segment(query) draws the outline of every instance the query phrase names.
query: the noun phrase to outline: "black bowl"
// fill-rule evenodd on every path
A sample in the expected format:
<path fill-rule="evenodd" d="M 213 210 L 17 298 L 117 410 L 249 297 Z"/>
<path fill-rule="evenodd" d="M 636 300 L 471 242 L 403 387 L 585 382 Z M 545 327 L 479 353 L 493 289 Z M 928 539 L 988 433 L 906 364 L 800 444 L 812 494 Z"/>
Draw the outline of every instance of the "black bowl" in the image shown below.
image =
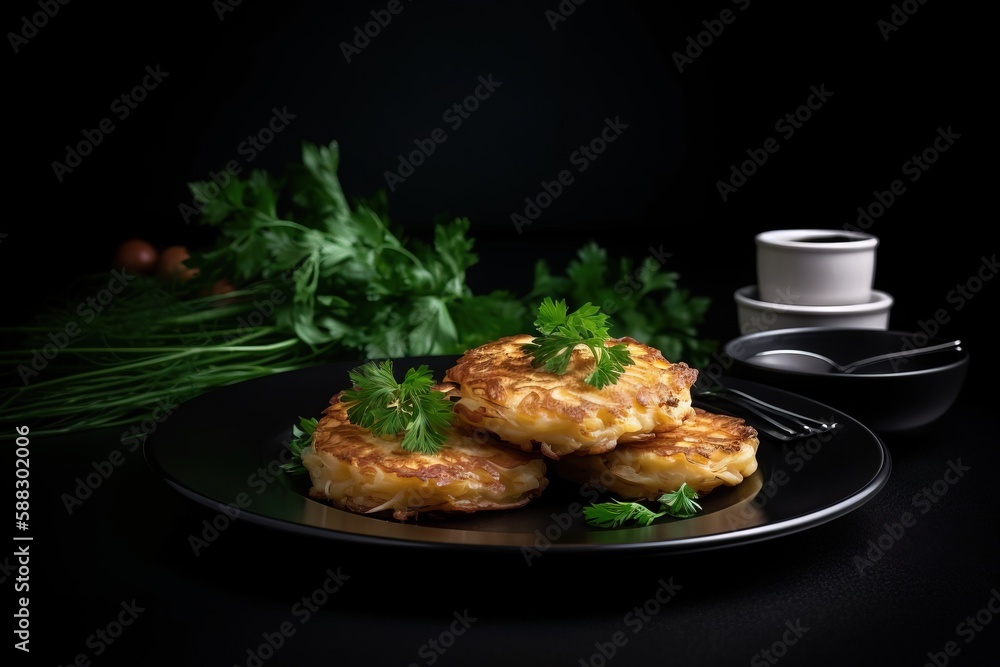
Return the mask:
<path fill-rule="evenodd" d="M 875 329 L 837 328 L 793 328 L 752 333 L 735 338 L 725 344 L 724 352 L 730 365 L 729 374 L 787 390 L 831 406 L 849 414 L 875 432 L 902 432 L 918 429 L 936 420 L 949 410 L 962 389 L 970 361 L 970 354 L 966 346 L 862 367 L 850 373 L 811 369 L 808 363 L 797 369 L 780 368 L 752 358 L 763 350 L 794 348 L 822 354 L 843 365 L 859 359 L 916 347 L 926 347 L 948 341 L 928 337 L 922 333 Z"/>

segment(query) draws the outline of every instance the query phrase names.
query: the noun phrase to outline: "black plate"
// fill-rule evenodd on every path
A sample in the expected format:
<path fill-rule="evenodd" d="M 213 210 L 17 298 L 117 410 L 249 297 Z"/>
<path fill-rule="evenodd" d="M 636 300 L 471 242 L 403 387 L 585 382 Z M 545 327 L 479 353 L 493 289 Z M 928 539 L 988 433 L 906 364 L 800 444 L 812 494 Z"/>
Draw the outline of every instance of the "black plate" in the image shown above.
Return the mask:
<path fill-rule="evenodd" d="M 788 443 L 761 435 L 757 471 L 735 487 L 719 487 L 699 500 L 703 509 L 696 517 L 685 519 L 662 518 L 649 527 L 606 529 L 588 526 L 581 515 L 584 505 L 608 499 L 554 477 L 543 495 L 524 508 L 408 523 L 347 512 L 307 497 L 309 476 L 289 476 L 280 471 L 277 464 L 286 459 L 285 445 L 299 417 L 319 417 L 332 395 L 344 387 L 354 363 L 339 363 L 264 377 L 211 391 L 185 403 L 146 440 L 144 456 L 153 469 L 179 492 L 216 511 L 273 528 L 337 540 L 397 547 L 487 550 L 521 550 L 526 558 L 548 552 L 632 551 L 645 553 L 698 551 L 770 539 L 823 524 L 861 506 L 881 490 L 890 475 L 890 455 L 880 439 L 864 425 L 831 407 L 770 387 L 734 378 L 722 378 L 724 383 L 796 412 L 834 419 L 843 426 L 836 433 Z M 440 379 L 456 357 L 398 359 L 393 363 L 398 371 L 426 363 Z"/>

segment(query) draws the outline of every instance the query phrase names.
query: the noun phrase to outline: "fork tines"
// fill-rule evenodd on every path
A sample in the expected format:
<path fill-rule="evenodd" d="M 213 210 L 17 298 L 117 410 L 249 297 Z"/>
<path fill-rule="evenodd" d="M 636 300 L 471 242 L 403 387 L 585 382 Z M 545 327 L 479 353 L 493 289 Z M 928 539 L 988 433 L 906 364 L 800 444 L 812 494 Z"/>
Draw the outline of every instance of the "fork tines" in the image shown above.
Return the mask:
<path fill-rule="evenodd" d="M 758 429 L 780 440 L 793 440 L 830 432 L 838 428 L 839 424 L 834 421 L 820 420 L 779 407 L 744 392 L 719 385 L 714 385 L 707 389 L 697 389 L 693 392 L 694 398 L 722 400 L 749 411 L 765 422 L 765 424 L 754 424 Z"/>

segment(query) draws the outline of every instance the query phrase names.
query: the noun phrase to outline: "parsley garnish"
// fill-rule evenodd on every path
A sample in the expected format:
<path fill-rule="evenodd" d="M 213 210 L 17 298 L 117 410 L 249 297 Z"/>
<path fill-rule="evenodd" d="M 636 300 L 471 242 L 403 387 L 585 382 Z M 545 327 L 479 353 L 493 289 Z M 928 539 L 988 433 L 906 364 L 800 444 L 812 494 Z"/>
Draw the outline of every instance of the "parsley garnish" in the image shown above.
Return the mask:
<path fill-rule="evenodd" d="M 281 469 L 290 474 L 296 475 L 306 473 L 307 469 L 303 465 L 301 461 L 302 450 L 311 443 L 312 436 L 318 423 L 317 418 L 306 418 L 300 417 L 299 425 L 293 425 L 292 431 L 293 437 L 288 446 L 293 456 L 293 459 L 281 465 Z"/>
<path fill-rule="evenodd" d="M 607 528 L 619 527 L 631 522 L 645 527 L 651 525 L 655 519 L 667 514 L 679 518 L 690 518 L 703 508 L 694 501 L 700 495 L 685 483 L 676 491 L 663 494 L 658 499 L 661 511 L 657 512 L 640 503 L 614 500 L 608 502 L 592 504 L 584 509 L 585 520 L 592 525 Z"/>
<path fill-rule="evenodd" d="M 616 500 L 603 503 L 593 504 L 584 509 L 584 515 L 587 522 L 595 526 L 609 528 L 621 526 L 629 522 L 634 522 L 642 526 L 648 526 L 657 518 L 664 515 L 666 511 L 656 512 L 637 502 L 629 502 Z"/>
<path fill-rule="evenodd" d="M 370 430 L 376 436 L 393 436 L 403 432 L 401 447 L 408 452 L 435 453 L 443 447 L 454 414 L 452 404 L 443 392 L 432 390 L 434 383 L 431 372 L 426 365 L 408 369 L 402 383 L 396 382 L 391 359 L 377 363 L 372 361 L 351 371 L 350 376 L 355 388 L 343 392 L 342 401 L 347 407 L 348 417 L 353 424 Z"/>
<path fill-rule="evenodd" d="M 702 509 L 698 503 L 694 502 L 700 495 L 684 482 L 676 491 L 663 494 L 658 501 L 668 514 L 680 518 L 688 518 L 694 516 L 698 511 Z"/>
<path fill-rule="evenodd" d="M 626 366 L 634 364 L 627 346 L 621 342 L 607 347 L 605 343 L 609 338 L 608 316 L 600 312 L 600 308 L 588 302 L 570 314 L 565 300 L 555 301 L 547 296 L 539 306 L 537 319 L 533 323 L 542 336 L 536 336 L 532 342 L 523 345 L 523 349 L 532 356 L 532 365 L 553 373 L 562 374 L 566 372 L 574 349 L 579 345 L 585 345 L 594 356 L 594 369 L 584 380 L 599 389 L 616 382 Z"/>

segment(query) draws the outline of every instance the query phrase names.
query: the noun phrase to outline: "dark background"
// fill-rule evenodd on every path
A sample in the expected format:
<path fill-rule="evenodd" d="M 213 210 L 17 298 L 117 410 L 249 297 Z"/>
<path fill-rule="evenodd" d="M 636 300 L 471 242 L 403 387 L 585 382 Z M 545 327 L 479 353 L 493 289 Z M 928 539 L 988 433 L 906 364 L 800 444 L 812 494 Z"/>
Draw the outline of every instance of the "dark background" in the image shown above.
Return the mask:
<path fill-rule="evenodd" d="M 341 143 L 341 180 L 350 196 L 367 196 L 386 186 L 383 174 L 437 126 L 450 138 L 390 196 L 391 217 L 415 236 L 427 234 L 437 214 L 469 216 L 481 259 L 468 278 L 475 289 L 528 289 L 533 263 L 542 257 L 558 269 L 590 238 L 615 254 L 640 258 L 661 245 L 684 287 L 712 299 L 704 334 L 722 340 L 738 335 L 732 291 L 754 282 L 755 233 L 780 227 L 844 228 L 903 172 L 903 163 L 930 146 L 942 127 L 960 137 L 868 230 L 881 238 L 875 286 L 895 296 L 890 327 L 914 332 L 944 310 L 941 336 L 963 338 L 974 355 L 966 392 L 983 388 L 995 371 L 993 320 L 998 285 L 991 262 L 997 247 L 991 192 L 996 171 L 992 127 L 983 121 L 995 75 L 986 58 L 992 39 L 987 18 L 955 4 L 878 2 L 844 8 L 835 3 L 586 1 L 553 31 L 544 14 L 559 2 L 412 1 L 348 64 L 339 48 L 387 2 L 243 2 L 220 17 L 214 4 L 68 3 L 14 52 L 9 36 L 40 10 L 38 0 L 5 6 L 7 213 L 0 222 L 3 323 L 21 322 L 41 296 L 63 293 L 80 274 L 108 270 L 115 246 L 129 236 L 194 247 L 212 240 L 208 230 L 184 222 L 177 206 L 191 202 L 186 183 L 207 178 L 235 158 L 242 166 L 277 170 L 300 157 L 301 141 Z M 186 532 L 203 518 L 185 498 L 150 485 L 160 481 L 135 458 L 75 517 L 66 516 L 58 496 L 113 445 L 82 440 L 54 449 L 37 475 L 39 505 L 51 510 L 38 575 L 38 642 L 66 624 L 56 660 L 70 661 L 89 631 L 115 616 L 118 599 L 150 597 L 149 625 L 93 664 L 112 664 L 126 653 L 200 655 L 202 663 L 231 664 L 259 633 L 286 618 L 289 595 L 315 586 L 316 544 L 241 524 L 202 561 L 184 554 Z M 871 584 L 883 601 L 889 589 L 914 608 L 926 601 L 919 626 L 859 595 L 853 564 L 841 558 L 911 505 L 911 493 L 938 477 L 944 459 L 973 452 L 977 475 L 989 476 L 992 430 L 983 399 L 962 404 L 956 420 L 935 426 L 923 441 L 889 439 L 895 463 L 891 486 L 862 512 L 760 551 L 751 547 L 650 564 L 648 571 L 689 573 L 701 598 L 661 642 L 688 641 L 686 651 L 718 658 L 726 646 L 711 642 L 720 603 L 751 637 L 739 660 L 771 641 L 774 616 L 808 605 L 822 611 L 828 638 L 846 617 L 863 616 L 884 627 L 891 641 L 871 656 L 901 655 L 914 662 L 942 646 L 955 622 L 985 602 L 997 526 L 988 481 L 962 483 L 947 511 L 922 523 Z M 642 599 L 623 573 L 604 574 L 597 562 L 586 574 L 606 584 L 600 600 L 553 565 L 551 582 L 513 593 L 543 631 L 553 603 L 566 655 L 608 636 L 626 603 Z M 629 128 L 521 235 L 509 218 L 570 164 L 570 153 L 599 134 L 606 117 L 619 117 Z M 432 563 L 420 583 L 457 575 L 473 592 L 505 601 L 511 590 L 490 588 L 495 574 L 472 561 Z M 781 148 L 724 203 L 715 184 L 772 136 Z M 490 74 L 502 85 L 458 130 L 447 129 L 441 114 Z M 60 183 L 51 166 L 107 116 L 116 129 Z M 384 605 L 409 612 L 408 602 L 358 594 L 364 613 L 335 628 L 347 637 L 381 623 Z M 237 147 L 284 107 L 296 118 L 249 164 Z M 680 73 L 672 57 L 725 9 L 736 18 Z M 148 66 L 170 73 L 125 120 L 115 117 L 111 102 L 141 82 Z M 812 86 L 825 87 L 832 97 L 789 139 L 776 132 L 774 123 L 806 102 Z M 384 641 L 406 651 L 443 626 L 432 617 L 407 629 L 386 625 Z M 996 622 L 954 663 L 968 665 L 995 646 Z M 877 25 L 904 4 L 916 11 L 886 40 Z M 512 622 L 484 640 L 509 649 L 525 627 Z M 977 289 L 959 308 L 949 298 L 959 284 Z M 185 618 L 217 620 L 219 630 L 200 631 L 199 621 L 173 627 Z M 452 609 L 445 594 L 425 603 L 447 615 Z M 936 556 L 954 545 L 971 563 Z M 377 572 L 382 553 L 355 555 Z M 576 591 L 561 603 L 544 598 L 549 590 Z M 152 523 L 127 530 L 146 510 Z M 613 623 L 593 634 L 600 612 Z"/>
<path fill-rule="evenodd" d="M 348 196 L 368 196 L 387 185 L 383 174 L 439 126 L 449 137 L 390 197 L 390 216 L 416 237 L 427 233 L 436 214 L 468 216 L 482 261 L 468 275 L 474 289 L 528 289 L 533 262 L 542 257 L 559 270 L 586 240 L 594 239 L 614 254 L 641 258 L 662 245 L 684 288 L 713 299 L 704 333 L 723 340 L 738 334 L 732 292 L 755 281 L 753 236 L 761 230 L 786 227 L 840 228 L 857 223 L 858 211 L 899 178 L 908 188 L 868 230 L 881 238 L 875 286 L 895 296 L 891 327 L 915 332 L 942 307 L 949 317 L 940 335 L 965 338 L 982 364 L 992 337 L 984 326 L 997 292 L 990 281 L 959 309 L 947 296 L 974 276 L 997 249 L 987 193 L 992 151 L 976 110 L 985 105 L 983 21 L 942 3 L 906 6 L 915 12 L 885 39 L 877 22 L 890 20 L 891 2 L 848 8 L 766 3 L 585 2 L 553 30 L 545 14 L 557 2 L 402 2 L 403 10 L 348 64 L 340 47 L 386 3 L 243 3 L 219 15 L 222 2 L 174 5 L 67 4 L 15 53 L 8 43 L 10 194 L 15 213 L 3 222 L 0 262 L 5 273 L 6 319 L 19 319 L 39 293 L 55 293 L 80 272 L 106 270 L 116 244 L 132 235 L 195 248 L 211 239 L 208 229 L 184 222 L 178 206 L 192 203 L 186 184 L 222 171 L 227 162 L 275 171 L 300 157 L 301 141 L 341 143 L 341 178 Z M 576 181 L 519 235 L 510 218 L 563 169 L 573 170 Z M 716 184 L 771 136 L 781 148 L 724 202 Z M 569 154 L 599 134 L 607 116 L 629 126 L 584 173 L 576 173 Z M 51 165 L 108 116 L 116 128 L 59 183 Z M 445 110 L 474 91 L 479 75 L 502 83 L 456 131 L 441 119 Z M 141 82 L 148 66 L 170 73 L 123 121 L 112 110 L 112 101 Z M 903 171 L 903 163 L 932 144 L 942 127 L 960 136 L 915 183 Z M 833 94 L 791 138 L 776 131 L 774 123 L 806 102 L 814 85 Z M 268 124 L 276 107 L 296 116 L 251 162 L 238 146 Z M 679 73 L 674 54 L 685 50 L 726 9 L 733 20 Z M 8 9 L 6 25 L 12 30 L 40 9 L 32 2 Z"/>

